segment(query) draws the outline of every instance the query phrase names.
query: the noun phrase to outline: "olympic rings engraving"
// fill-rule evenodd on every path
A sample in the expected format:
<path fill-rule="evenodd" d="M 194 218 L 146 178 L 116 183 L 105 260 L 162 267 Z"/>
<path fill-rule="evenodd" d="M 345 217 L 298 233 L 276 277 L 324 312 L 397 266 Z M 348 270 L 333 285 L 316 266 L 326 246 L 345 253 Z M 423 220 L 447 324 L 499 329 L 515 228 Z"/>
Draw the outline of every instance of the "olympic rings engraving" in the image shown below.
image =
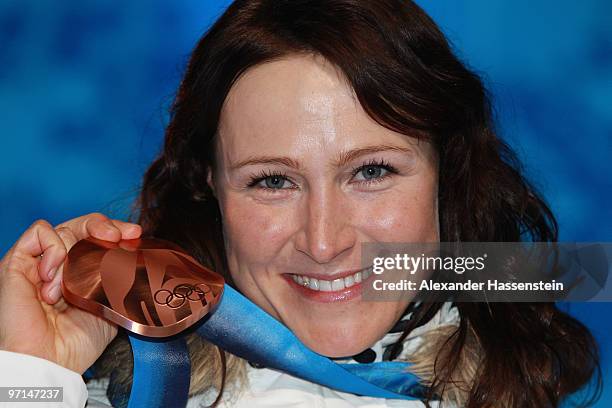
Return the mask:
<path fill-rule="evenodd" d="M 179 308 L 184 305 L 187 300 L 194 302 L 199 302 L 205 299 L 205 295 L 211 291 L 210 287 L 204 283 L 200 283 L 195 285 L 187 284 L 179 284 L 171 291 L 167 289 L 160 289 L 155 292 L 154 297 L 154 301 L 158 304 L 175 309 Z"/>

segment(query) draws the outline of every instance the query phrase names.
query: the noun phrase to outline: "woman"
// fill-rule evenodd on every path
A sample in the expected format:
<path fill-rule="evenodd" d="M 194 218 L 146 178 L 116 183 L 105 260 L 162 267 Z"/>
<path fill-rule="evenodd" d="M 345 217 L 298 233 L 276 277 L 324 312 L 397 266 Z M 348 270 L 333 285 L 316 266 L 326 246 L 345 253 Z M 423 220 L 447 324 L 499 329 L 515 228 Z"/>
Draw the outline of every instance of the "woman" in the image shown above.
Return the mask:
<path fill-rule="evenodd" d="M 101 356 L 95 373 L 103 378 L 112 373 L 115 384 L 129 386 L 131 372 L 129 346 L 113 325 L 64 303 L 59 288 L 66 251 L 77 241 L 88 236 L 114 241 L 151 235 L 176 242 L 209 267 L 223 274 L 229 283 L 286 326 L 311 349 L 329 357 L 355 361 L 408 360 L 429 388 L 422 402 L 381 400 L 338 393 L 228 356 L 226 387 L 221 402 L 228 405 L 421 406 L 441 400 L 449 406 L 486 407 L 553 407 L 589 381 L 598 369 L 597 347 L 587 328 L 551 304 L 465 303 L 364 302 L 349 289 L 360 281 L 360 247 L 365 242 L 509 241 L 556 241 L 558 225 L 546 204 L 521 175 L 515 155 L 494 133 L 488 100 L 481 81 L 456 58 L 435 23 L 414 3 L 397 0 L 360 1 L 356 0 L 236 0 L 197 44 L 172 108 L 163 151 L 145 174 L 140 199 L 138 225 L 111 220 L 98 213 L 80 217 L 54 227 L 42 220 L 32 225 L 3 258 L 0 279 L 0 346 L 3 358 L 45 369 L 81 374 Z M 219 385 L 220 362 L 212 346 L 193 336 L 188 339 L 192 358 L 191 403 L 211 402 Z M 104 380 L 89 383 L 90 394 L 107 389 Z M 84 394 L 64 392 L 82 406 Z M 17 326 L 16 319 L 30 321 L 27 327 Z"/>

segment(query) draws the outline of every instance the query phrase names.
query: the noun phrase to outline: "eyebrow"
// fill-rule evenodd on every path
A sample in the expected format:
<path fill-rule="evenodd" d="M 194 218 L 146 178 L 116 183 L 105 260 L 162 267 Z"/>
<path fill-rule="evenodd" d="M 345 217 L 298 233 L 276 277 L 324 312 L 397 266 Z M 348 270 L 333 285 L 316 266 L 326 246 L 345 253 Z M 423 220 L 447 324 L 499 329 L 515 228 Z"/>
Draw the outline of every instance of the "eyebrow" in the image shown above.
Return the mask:
<path fill-rule="evenodd" d="M 374 145 L 341 152 L 334 162 L 335 167 L 340 167 L 363 155 L 385 151 L 394 151 L 402 153 L 414 153 L 413 149 L 392 145 Z M 250 157 L 231 165 L 229 170 L 234 170 L 248 165 L 267 164 L 272 164 L 283 165 L 297 170 L 301 169 L 300 163 L 295 159 L 285 156 L 259 156 L 255 157 Z"/>

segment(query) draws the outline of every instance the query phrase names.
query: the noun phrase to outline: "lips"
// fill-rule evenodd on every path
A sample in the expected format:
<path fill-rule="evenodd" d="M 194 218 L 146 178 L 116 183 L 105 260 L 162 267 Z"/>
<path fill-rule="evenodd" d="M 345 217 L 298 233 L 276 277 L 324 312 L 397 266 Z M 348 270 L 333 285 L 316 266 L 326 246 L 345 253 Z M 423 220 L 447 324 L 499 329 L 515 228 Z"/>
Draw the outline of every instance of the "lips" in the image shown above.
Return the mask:
<path fill-rule="evenodd" d="M 351 287 L 361 282 L 369 277 L 372 272 L 372 268 L 365 268 L 353 273 L 345 276 L 332 279 L 315 278 L 315 277 L 305 275 L 291 274 L 290 275 L 293 280 L 297 284 L 315 291 L 330 292 L 340 291 L 340 290 Z"/>

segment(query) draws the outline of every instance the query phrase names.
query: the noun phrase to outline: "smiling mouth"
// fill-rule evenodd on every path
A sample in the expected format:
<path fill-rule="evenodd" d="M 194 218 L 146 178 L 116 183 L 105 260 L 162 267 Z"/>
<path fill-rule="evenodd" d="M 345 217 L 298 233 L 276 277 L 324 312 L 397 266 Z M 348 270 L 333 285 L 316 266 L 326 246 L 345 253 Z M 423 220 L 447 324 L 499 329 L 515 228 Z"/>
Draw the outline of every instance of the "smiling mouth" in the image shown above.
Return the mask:
<path fill-rule="evenodd" d="M 289 274 L 292 280 L 297 284 L 315 291 L 326 292 L 334 292 L 357 285 L 368 278 L 372 273 L 372 268 L 370 267 L 361 270 L 351 275 L 341 278 L 330 280 L 319 279 L 311 277 L 305 275 Z"/>

